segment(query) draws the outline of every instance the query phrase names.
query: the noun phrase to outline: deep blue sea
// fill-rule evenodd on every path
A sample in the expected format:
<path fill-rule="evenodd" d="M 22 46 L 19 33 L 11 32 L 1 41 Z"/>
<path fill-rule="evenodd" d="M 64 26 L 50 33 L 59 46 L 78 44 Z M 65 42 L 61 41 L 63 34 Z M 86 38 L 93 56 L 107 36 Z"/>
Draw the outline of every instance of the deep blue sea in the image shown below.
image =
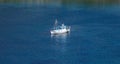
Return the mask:
<path fill-rule="evenodd" d="M 120 6 L 108 6 L 100 8 L 101 7 L 68 7 L 60 6 L 62 7 L 52 6 L 25 6 L 7 5 L 0 5 L 0 64 L 120 64 Z M 50 30 L 53 26 L 55 19 L 57 19 L 60 24 L 63 23 L 67 25 L 71 26 L 71 32 L 67 34 L 56 35 L 52 35 L 50 34 Z"/>

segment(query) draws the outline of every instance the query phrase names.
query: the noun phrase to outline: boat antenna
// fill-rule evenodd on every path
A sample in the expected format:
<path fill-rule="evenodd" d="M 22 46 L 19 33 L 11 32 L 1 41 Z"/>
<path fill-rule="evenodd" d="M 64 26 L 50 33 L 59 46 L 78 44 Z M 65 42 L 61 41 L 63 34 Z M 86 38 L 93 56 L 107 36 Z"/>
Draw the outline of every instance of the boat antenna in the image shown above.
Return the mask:
<path fill-rule="evenodd" d="M 58 22 L 56 18 L 55 22 L 55 26 L 57 26 Z"/>

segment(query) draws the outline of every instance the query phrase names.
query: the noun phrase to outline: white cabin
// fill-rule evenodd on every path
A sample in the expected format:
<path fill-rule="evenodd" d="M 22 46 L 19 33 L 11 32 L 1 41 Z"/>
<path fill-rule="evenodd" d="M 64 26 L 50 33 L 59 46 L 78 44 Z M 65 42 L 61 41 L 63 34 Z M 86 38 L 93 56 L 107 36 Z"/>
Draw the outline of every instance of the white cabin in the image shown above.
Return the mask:
<path fill-rule="evenodd" d="M 56 25 L 57 22 L 54 23 L 56 24 L 55 27 L 49 32 L 52 34 L 59 34 L 66 33 L 70 32 L 70 26 L 66 26 L 63 24 L 60 26 L 56 26 L 57 24 Z"/>

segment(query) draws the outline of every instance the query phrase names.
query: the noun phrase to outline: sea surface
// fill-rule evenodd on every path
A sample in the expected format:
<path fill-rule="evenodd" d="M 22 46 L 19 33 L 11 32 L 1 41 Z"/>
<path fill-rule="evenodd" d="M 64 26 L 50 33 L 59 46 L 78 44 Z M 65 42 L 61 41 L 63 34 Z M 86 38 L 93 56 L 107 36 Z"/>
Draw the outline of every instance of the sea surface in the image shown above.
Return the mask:
<path fill-rule="evenodd" d="M 4 4 L 0 5 L 0 64 L 120 64 L 120 6 L 116 6 L 96 7 L 79 7 L 49 6 L 32 6 L 12 5 L 2 5 Z M 50 31 L 53 26 L 56 19 L 58 20 L 59 24 L 63 23 L 66 25 L 71 26 L 71 30 L 70 33 L 58 35 L 52 35 L 51 36 Z"/>

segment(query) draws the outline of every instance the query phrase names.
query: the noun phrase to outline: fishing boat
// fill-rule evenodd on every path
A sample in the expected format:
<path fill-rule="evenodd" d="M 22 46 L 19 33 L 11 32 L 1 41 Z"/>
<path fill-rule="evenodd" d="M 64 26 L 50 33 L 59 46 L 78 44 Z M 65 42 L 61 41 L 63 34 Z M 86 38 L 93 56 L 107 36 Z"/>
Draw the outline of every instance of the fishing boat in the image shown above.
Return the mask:
<path fill-rule="evenodd" d="M 54 27 L 53 27 L 51 31 L 50 29 L 50 33 L 53 34 L 61 34 L 70 32 L 70 26 L 67 26 L 63 24 L 62 25 L 58 25 L 58 23 L 57 19 L 56 19 Z"/>

